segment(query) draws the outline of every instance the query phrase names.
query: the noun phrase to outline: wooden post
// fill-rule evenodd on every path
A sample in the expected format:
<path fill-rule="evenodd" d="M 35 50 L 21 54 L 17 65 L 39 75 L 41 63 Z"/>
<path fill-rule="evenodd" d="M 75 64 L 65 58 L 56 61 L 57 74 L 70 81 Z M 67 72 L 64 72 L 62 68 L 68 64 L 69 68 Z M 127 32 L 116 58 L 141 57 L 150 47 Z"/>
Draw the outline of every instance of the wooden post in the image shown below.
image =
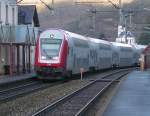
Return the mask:
<path fill-rule="evenodd" d="M 12 44 L 10 44 L 9 47 L 10 48 L 9 53 L 9 72 L 11 77 L 13 73 L 12 69 L 13 69 L 12 65 L 13 59 L 13 52 L 12 54 L 13 50 Z"/>
<path fill-rule="evenodd" d="M 145 58 L 144 54 L 142 54 L 140 60 L 140 68 L 142 71 L 145 70 L 145 60 L 144 62 Z"/>
<path fill-rule="evenodd" d="M 83 76 L 84 68 L 80 68 L 80 70 L 81 82 L 83 80 Z"/>
<path fill-rule="evenodd" d="M 17 72 L 19 75 L 20 71 L 20 48 L 19 50 L 20 46 L 19 45 L 15 46 L 17 47 Z"/>
<path fill-rule="evenodd" d="M 27 72 L 26 71 L 25 66 L 25 45 L 22 45 L 22 61 L 23 69 L 23 73 Z"/>

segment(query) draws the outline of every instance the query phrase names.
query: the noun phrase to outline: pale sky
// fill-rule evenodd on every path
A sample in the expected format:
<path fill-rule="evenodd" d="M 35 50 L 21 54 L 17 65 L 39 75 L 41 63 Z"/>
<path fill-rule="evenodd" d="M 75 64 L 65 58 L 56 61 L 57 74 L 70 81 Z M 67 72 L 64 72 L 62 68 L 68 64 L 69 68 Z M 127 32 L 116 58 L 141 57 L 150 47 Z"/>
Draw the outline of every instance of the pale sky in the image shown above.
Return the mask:
<path fill-rule="evenodd" d="M 54 2 L 54 4 L 59 4 L 63 2 L 67 3 L 65 2 L 71 2 L 72 3 L 77 1 L 78 2 L 98 2 L 98 1 L 102 2 L 106 2 L 107 6 L 108 5 L 108 1 L 107 3 L 108 0 L 53 0 Z M 42 6 L 40 0 L 23 0 L 22 4 L 23 3 L 27 3 L 36 4 L 39 11 L 43 9 L 44 8 L 46 7 L 43 5 Z M 129 3 L 135 0 L 122 0 L 122 3 L 125 4 Z M 47 4 L 51 4 L 52 2 L 52 0 L 41 0 L 43 1 Z M 111 0 L 113 3 L 118 4 L 119 2 L 119 0 Z"/>

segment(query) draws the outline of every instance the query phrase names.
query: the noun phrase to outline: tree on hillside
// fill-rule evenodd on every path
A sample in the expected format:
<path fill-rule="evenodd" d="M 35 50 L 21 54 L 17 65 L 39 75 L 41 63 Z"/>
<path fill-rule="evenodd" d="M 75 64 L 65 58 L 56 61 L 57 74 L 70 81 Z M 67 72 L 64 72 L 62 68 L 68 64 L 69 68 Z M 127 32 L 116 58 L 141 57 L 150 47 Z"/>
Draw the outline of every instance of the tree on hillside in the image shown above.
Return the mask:
<path fill-rule="evenodd" d="M 150 29 L 148 33 L 148 31 L 144 31 L 140 36 L 138 39 L 138 44 L 146 45 L 150 43 Z"/>
<path fill-rule="evenodd" d="M 138 39 L 137 43 L 139 44 L 146 45 L 150 43 L 150 18 L 147 18 L 146 20 L 146 24 L 148 24 L 148 26 L 144 27 L 140 36 Z"/>

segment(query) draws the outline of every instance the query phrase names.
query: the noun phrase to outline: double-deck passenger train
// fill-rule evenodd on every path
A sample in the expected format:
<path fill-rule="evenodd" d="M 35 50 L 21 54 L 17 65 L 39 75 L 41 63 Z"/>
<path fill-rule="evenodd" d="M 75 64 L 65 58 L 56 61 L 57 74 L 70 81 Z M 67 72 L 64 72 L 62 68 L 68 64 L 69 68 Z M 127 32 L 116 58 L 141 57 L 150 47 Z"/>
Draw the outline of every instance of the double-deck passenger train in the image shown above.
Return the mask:
<path fill-rule="evenodd" d="M 94 38 L 87 37 L 77 34 L 69 32 L 64 30 L 58 29 L 50 29 L 43 31 L 40 35 L 37 41 L 35 53 L 35 69 L 38 76 L 38 78 L 45 79 L 60 79 L 65 77 L 69 77 L 73 74 L 79 74 L 81 70 L 81 68 L 85 72 L 97 70 L 106 69 L 113 67 L 120 67 L 131 66 L 139 64 L 139 59 L 141 51 L 141 49 L 137 49 L 137 47 L 121 43 L 111 42 Z"/>

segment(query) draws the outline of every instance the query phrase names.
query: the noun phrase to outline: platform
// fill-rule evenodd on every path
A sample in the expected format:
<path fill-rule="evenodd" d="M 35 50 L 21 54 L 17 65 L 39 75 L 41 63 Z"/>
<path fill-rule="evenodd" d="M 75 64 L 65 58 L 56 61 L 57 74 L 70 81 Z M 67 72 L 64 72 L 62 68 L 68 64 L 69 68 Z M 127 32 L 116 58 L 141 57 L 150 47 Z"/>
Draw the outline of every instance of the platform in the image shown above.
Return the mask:
<path fill-rule="evenodd" d="M 130 74 L 129 74 L 127 79 L 123 82 L 115 96 L 112 99 L 108 107 L 105 111 L 103 115 L 104 116 L 149 116 L 150 114 L 150 71 L 143 71 L 145 72 L 139 71 L 135 71 Z"/>
<path fill-rule="evenodd" d="M 37 75 L 33 72 L 31 73 L 29 73 L 17 75 L 9 76 L 11 75 L 6 75 L 0 76 L 0 85 L 5 84 L 11 83 L 14 82 L 23 80 L 35 77 Z"/>

